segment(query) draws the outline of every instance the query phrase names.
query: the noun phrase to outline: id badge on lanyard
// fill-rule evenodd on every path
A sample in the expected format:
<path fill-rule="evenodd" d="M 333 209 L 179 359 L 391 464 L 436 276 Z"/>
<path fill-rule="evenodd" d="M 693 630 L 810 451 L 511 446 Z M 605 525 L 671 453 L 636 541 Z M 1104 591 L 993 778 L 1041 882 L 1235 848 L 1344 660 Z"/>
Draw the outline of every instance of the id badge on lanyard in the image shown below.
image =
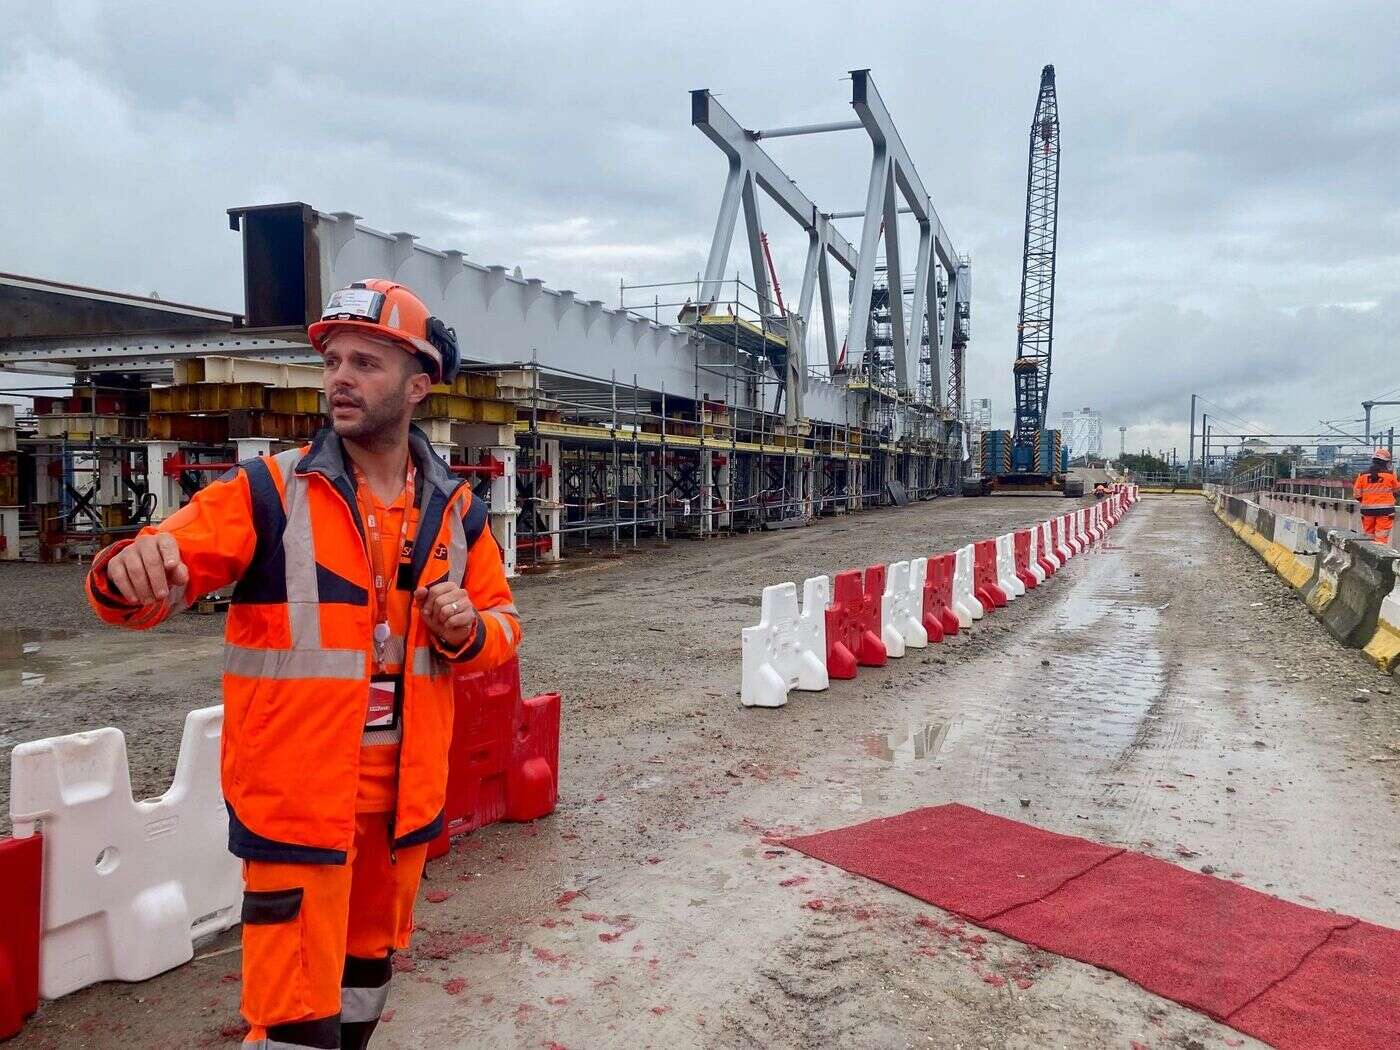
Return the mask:
<path fill-rule="evenodd" d="M 392 729 L 397 727 L 399 714 L 399 690 L 400 676 L 377 674 L 371 677 L 368 704 L 365 725 L 365 729 Z"/>
<path fill-rule="evenodd" d="M 388 596 L 397 579 L 400 566 L 411 557 L 412 542 L 416 531 L 417 508 L 414 467 L 410 459 L 405 484 L 407 497 L 397 549 L 398 556 L 392 568 L 385 564 L 380 526 L 372 499 L 366 498 L 369 485 L 356 467 L 357 495 L 366 531 L 365 539 L 371 565 L 375 605 L 372 611 L 372 646 L 375 672 L 370 679 L 365 729 L 392 729 L 397 727 L 400 713 L 400 694 L 402 675 L 385 673 L 391 630 L 388 620 Z"/>

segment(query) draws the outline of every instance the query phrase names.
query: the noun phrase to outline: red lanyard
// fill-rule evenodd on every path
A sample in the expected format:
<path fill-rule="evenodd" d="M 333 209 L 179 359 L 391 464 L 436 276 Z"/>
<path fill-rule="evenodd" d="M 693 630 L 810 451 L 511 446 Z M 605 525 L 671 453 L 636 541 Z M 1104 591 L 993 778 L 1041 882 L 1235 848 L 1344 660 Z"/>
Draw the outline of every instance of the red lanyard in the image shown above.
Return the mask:
<path fill-rule="evenodd" d="M 356 496 L 365 530 L 365 537 L 372 568 L 375 597 L 375 606 L 372 612 L 376 662 L 382 672 L 386 646 L 390 633 L 388 622 L 388 594 L 397 571 L 391 574 L 384 558 L 380 516 L 376 511 L 373 492 L 361 469 L 357 465 L 353 467 L 356 483 Z M 416 473 L 411 457 L 407 467 L 404 494 L 406 502 L 397 548 L 400 553 L 394 568 L 412 559 L 409 552 L 417 530 L 417 510 L 414 485 Z"/>

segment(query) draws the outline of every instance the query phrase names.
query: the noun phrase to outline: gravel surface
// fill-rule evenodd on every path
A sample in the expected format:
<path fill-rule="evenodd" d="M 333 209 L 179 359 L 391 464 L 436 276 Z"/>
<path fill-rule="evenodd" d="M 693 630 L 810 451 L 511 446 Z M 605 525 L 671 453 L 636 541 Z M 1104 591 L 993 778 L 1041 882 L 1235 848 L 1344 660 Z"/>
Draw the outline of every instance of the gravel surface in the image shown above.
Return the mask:
<path fill-rule="evenodd" d="M 733 1047 L 1166 1048 L 1262 1046 L 1108 973 L 966 927 L 915 900 L 783 849 L 773 839 L 951 800 L 1221 874 L 1262 891 L 1400 926 L 1400 763 L 1381 761 L 1400 747 L 1398 684 L 1332 642 L 1281 582 L 1195 498 L 1147 498 L 1103 544 L 970 632 L 818 694 L 794 693 L 785 709 L 745 711 L 737 703 L 740 628 L 755 621 L 762 585 L 945 549 L 1043 517 L 1065 503 L 1018 499 L 948 500 L 830 521 L 806 530 L 679 545 L 520 580 L 525 689 L 565 694 L 560 810 L 534 825 L 498 825 L 456 840 L 452 853 L 429 867 L 414 946 L 400 961 L 393 1011 L 375 1046 Z M 31 722 L 23 738 L 99 723 L 94 710 L 127 730 L 137 765 L 170 774 L 174 753 L 159 729 L 214 693 L 218 642 L 199 633 L 151 636 L 144 651 L 104 652 L 100 669 L 54 670 L 44 683 L 0 691 L 7 732 L 16 711 Z M 223 936 L 194 963 L 145 984 L 97 986 L 46 1006 L 15 1047 L 231 1046 L 239 1039 L 236 936 Z M 32 602 L 76 603 L 78 574 L 57 585 L 29 584 Z"/>

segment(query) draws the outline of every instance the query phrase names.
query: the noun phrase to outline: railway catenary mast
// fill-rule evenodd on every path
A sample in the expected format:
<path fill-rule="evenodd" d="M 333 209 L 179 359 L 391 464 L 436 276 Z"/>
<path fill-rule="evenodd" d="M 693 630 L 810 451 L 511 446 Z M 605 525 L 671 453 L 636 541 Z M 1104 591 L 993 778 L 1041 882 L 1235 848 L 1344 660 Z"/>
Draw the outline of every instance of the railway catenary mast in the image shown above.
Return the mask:
<path fill-rule="evenodd" d="M 1020 469 L 1028 469 L 1035 436 L 1046 427 L 1052 355 L 1060 138 L 1060 131 L 1053 64 L 1042 69 L 1038 99 L 1030 131 L 1022 274 L 1017 347 L 1014 375 L 1016 412 L 1013 455 Z"/>

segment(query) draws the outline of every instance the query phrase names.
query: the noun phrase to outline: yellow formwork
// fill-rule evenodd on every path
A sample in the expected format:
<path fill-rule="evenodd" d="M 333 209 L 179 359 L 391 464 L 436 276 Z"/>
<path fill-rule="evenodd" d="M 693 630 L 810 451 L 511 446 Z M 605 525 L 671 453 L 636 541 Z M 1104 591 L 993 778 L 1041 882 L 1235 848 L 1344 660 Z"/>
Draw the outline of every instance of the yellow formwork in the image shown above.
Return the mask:
<path fill-rule="evenodd" d="M 258 383 L 199 384 L 152 387 L 149 392 L 149 410 L 153 413 L 185 413 L 218 412 L 243 409 L 254 410 L 267 408 L 267 388 Z"/>

